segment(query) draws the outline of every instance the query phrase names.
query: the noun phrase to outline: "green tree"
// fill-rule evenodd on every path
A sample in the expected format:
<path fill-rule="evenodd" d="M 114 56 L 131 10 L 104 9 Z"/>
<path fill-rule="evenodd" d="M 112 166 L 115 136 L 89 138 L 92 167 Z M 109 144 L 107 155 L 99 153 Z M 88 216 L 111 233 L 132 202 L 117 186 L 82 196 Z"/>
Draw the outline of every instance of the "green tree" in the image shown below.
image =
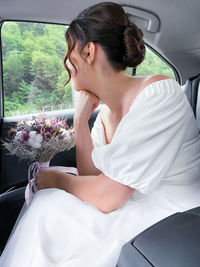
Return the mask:
<path fill-rule="evenodd" d="M 47 90 L 51 92 L 56 88 L 57 80 L 58 82 L 58 77 L 62 70 L 62 61 L 55 53 L 52 55 L 39 51 L 35 51 L 32 53 L 31 72 L 34 76 L 34 80 L 37 80 L 38 88 L 41 90 Z"/>
<path fill-rule="evenodd" d="M 20 110 L 22 107 L 21 105 L 10 100 L 10 97 L 9 99 L 6 95 L 4 98 L 4 112 L 6 116 L 12 116 L 12 111 L 16 110 Z"/>
<path fill-rule="evenodd" d="M 46 24 L 45 27 L 44 31 L 46 36 L 49 38 L 54 45 L 55 46 L 55 50 L 57 54 L 60 58 L 63 58 L 64 54 L 66 50 L 66 45 L 64 36 L 67 29 L 67 27 L 65 26 L 62 27 L 58 25 Z"/>
<path fill-rule="evenodd" d="M 6 96 L 11 96 L 14 91 L 18 90 L 21 82 L 23 78 L 24 74 L 25 67 L 24 66 L 20 54 L 13 54 L 15 53 L 11 54 L 7 57 L 6 61 L 3 62 L 3 75 L 4 87 L 4 91 Z"/>
<path fill-rule="evenodd" d="M 16 103 L 22 104 L 22 105 L 28 102 L 28 99 L 31 88 L 31 86 L 24 81 L 22 79 L 22 82 L 21 82 L 18 90 L 14 92 L 13 91 L 12 98 L 13 102 Z"/>
<path fill-rule="evenodd" d="M 68 76 L 67 71 L 64 69 L 58 78 L 58 81 L 56 87 L 56 91 L 55 89 L 53 93 L 55 103 L 65 103 L 67 100 L 68 104 L 70 102 L 72 102 L 72 92 L 71 85 L 69 82 L 65 87 L 66 80 L 67 82 Z"/>
<path fill-rule="evenodd" d="M 3 49 L 2 50 L 3 60 L 4 60 L 12 53 L 16 53 L 14 54 L 21 52 L 24 48 L 21 36 L 19 25 L 17 22 L 5 22 L 3 25 L 3 29 L 1 34 L 2 36 L 2 45 Z"/>
<path fill-rule="evenodd" d="M 149 49 L 146 49 L 146 54 L 145 59 L 137 68 L 136 75 L 141 76 L 151 75 L 162 74 L 166 75 L 172 78 L 175 78 L 174 73 L 167 63 L 166 63 L 160 58 L 156 55 Z"/>

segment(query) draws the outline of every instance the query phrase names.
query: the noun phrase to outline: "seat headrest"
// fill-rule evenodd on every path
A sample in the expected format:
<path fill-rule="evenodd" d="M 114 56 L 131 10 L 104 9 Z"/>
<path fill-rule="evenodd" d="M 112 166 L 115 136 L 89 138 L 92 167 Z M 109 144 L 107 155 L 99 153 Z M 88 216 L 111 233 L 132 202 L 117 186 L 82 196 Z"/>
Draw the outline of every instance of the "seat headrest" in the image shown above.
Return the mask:
<path fill-rule="evenodd" d="M 192 108 L 197 121 L 198 127 L 200 130 L 200 72 L 199 74 L 194 76 L 190 78 L 186 81 L 185 85 L 182 86 L 183 91 L 185 94 Z"/>

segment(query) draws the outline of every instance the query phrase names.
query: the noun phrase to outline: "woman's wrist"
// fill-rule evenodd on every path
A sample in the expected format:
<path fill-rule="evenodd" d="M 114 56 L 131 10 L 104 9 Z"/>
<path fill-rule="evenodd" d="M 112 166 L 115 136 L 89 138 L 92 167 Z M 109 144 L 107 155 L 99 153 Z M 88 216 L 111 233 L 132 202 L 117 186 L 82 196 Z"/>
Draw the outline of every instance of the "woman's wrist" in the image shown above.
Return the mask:
<path fill-rule="evenodd" d="M 86 120 L 82 119 L 78 119 L 74 120 L 74 123 L 73 123 L 75 135 L 76 137 L 77 133 L 79 136 L 80 134 L 83 135 L 86 130 L 87 132 L 89 127 L 88 122 L 88 120 L 84 119 Z"/>
<path fill-rule="evenodd" d="M 64 190 L 68 192 L 68 185 L 70 178 L 71 175 L 69 173 L 65 172 L 59 172 L 57 176 L 57 188 L 60 189 Z"/>
<path fill-rule="evenodd" d="M 70 192 L 70 185 L 72 181 L 72 179 L 74 180 L 76 176 L 77 175 L 73 175 L 65 172 L 60 172 L 57 177 L 57 188 L 59 189 L 67 191 L 65 192 Z"/>
<path fill-rule="evenodd" d="M 60 171 L 57 175 L 56 180 L 57 188 L 59 189 L 63 189 L 63 173 L 61 172 Z"/>
<path fill-rule="evenodd" d="M 78 126 L 78 127 L 83 125 L 87 125 L 88 124 L 88 120 L 90 120 L 86 117 L 82 116 L 74 116 L 74 126 Z"/>

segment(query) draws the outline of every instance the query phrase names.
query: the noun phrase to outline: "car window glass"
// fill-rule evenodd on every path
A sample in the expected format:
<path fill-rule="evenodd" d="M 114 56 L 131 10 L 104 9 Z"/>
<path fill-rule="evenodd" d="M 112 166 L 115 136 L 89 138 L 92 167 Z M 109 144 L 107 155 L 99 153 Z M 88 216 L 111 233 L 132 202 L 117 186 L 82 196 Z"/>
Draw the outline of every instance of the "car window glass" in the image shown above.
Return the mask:
<path fill-rule="evenodd" d="M 144 61 L 137 67 L 136 74 L 138 76 L 146 76 L 160 74 L 166 75 L 173 79 L 175 79 L 175 75 L 173 70 L 170 65 L 165 62 L 165 61 L 152 51 L 146 46 L 146 53 Z"/>
<path fill-rule="evenodd" d="M 63 58 L 66 51 L 66 45 L 64 36 L 67 26 L 50 24 L 26 22 L 19 22 L 9 21 L 3 23 L 1 31 L 2 48 L 3 70 L 4 106 L 4 116 L 17 116 L 27 114 L 41 113 L 51 111 L 73 108 L 75 105 L 75 98 L 76 92 L 72 90 L 71 83 L 65 86 L 65 83 L 68 78 L 68 74 L 63 64 Z M 147 52 L 144 62 L 137 67 L 136 75 L 150 75 L 162 73 L 174 78 L 174 74 L 170 67 L 160 58 L 147 48 Z M 127 68 L 126 73 L 132 76 L 132 68 Z"/>
<path fill-rule="evenodd" d="M 68 77 L 67 72 L 63 64 L 63 59 L 66 49 L 64 34 L 66 30 L 66 26 L 49 24 L 21 22 L 5 22 L 2 27 L 1 33 L 2 41 L 3 73 L 4 103 L 4 116 L 14 116 L 32 113 L 37 113 L 61 109 L 73 108 L 73 98 L 70 82 L 66 87 L 64 84 Z"/>

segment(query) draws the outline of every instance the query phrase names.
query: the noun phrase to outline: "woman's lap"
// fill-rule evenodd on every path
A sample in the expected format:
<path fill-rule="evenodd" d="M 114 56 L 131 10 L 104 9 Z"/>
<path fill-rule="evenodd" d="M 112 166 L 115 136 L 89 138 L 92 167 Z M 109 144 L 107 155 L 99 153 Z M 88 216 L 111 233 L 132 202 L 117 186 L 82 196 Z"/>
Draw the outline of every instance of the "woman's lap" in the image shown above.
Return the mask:
<path fill-rule="evenodd" d="M 87 255 L 92 248 L 108 238 L 108 234 L 112 228 L 112 215 L 103 213 L 89 203 L 82 201 L 75 196 L 59 189 L 52 188 L 50 189 L 44 189 L 39 191 L 35 194 L 34 198 L 29 207 L 25 216 L 23 224 L 28 225 L 32 222 L 37 228 L 35 233 L 36 237 L 35 240 L 39 245 L 45 256 L 53 262 L 58 262 L 65 257 L 65 261 L 85 255 Z"/>

